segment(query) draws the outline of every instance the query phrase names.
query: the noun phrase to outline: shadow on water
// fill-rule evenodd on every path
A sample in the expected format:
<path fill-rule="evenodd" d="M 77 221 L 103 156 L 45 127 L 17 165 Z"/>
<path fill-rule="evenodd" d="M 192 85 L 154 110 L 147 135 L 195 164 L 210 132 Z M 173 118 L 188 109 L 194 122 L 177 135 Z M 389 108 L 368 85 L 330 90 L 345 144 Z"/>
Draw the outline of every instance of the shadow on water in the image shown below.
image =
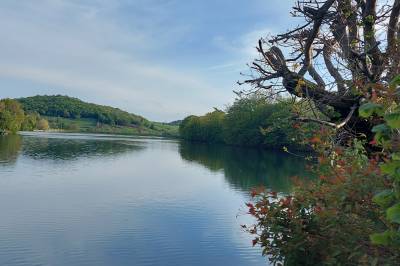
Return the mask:
<path fill-rule="evenodd" d="M 22 141 L 22 137 L 18 135 L 13 135 L 1 136 L 0 134 L 0 163 L 5 164 L 11 164 L 15 162 L 17 160 L 19 152 L 21 149 Z"/>
<path fill-rule="evenodd" d="M 220 145 L 212 145 L 196 143 L 181 142 L 179 150 L 181 156 L 184 160 L 201 165 L 214 172 L 223 171 L 226 180 L 236 189 L 247 191 L 252 188 L 262 185 L 271 190 L 282 192 L 290 192 L 292 185 L 293 177 L 298 176 L 305 179 L 309 174 L 306 170 L 306 164 L 304 159 L 289 155 L 285 153 L 277 151 L 270 151 L 255 149 L 235 147 Z"/>

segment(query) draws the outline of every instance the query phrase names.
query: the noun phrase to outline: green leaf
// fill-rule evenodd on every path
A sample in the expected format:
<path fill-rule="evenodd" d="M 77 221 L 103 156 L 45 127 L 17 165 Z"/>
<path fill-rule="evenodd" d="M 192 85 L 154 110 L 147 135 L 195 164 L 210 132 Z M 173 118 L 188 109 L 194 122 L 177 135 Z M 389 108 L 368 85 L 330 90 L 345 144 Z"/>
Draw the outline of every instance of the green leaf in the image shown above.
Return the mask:
<path fill-rule="evenodd" d="M 387 245 L 390 243 L 391 239 L 391 233 L 390 231 L 386 231 L 382 233 L 377 233 L 370 235 L 370 239 L 373 244 L 380 245 Z"/>
<path fill-rule="evenodd" d="M 385 124 L 380 124 L 378 125 L 373 127 L 371 131 L 375 133 L 375 137 L 374 138 L 378 144 L 383 145 L 385 141 L 390 139 L 390 128 Z"/>
<path fill-rule="evenodd" d="M 398 151 L 397 153 L 393 153 L 392 155 L 392 159 L 398 161 L 400 160 L 400 154 Z"/>
<path fill-rule="evenodd" d="M 390 83 L 390 87 L 394 87 L 394 88 L 400 85 L 400 75 L 396 76 Z"/>
<path fill-rule="evenodd" d="M 373 197 L 373 202 L 374 202 L 383 208 L 387 208 L 388 207 L 392 204 L 395 199 L 395 195 L 393 191 L 391 190 L 385 190 L 377 194 Z"/>
<path fill-rule="evenodd" d="M 400 113 L 396 112 L 397 113 L 392 113 L 385 116 L 385 119 L 387 123 L 391 128 L 395 129 L 399 129 L 400 127 Z"/>
<path fill-rule="evenodd" d="M 382 115 L 383 113 L 383 106 L 379 104 L 368 102 L 370 103 L 363 104 L 359 109 L 359 115 L 364 118 L 367 118 L 373 115 L 374 113 L 378 115 Z"/>
<path fill-rule="evenodd" d="M 400 225 L 400 203 L 398 203 L 393 206 L 387 209 L 386 214 L 388 220 L 394 223 L 399 223 Z"/>
<path fill-rule="evenodd" d="M 382 173 L 390 175 L 396 175 L 397 173 L 397 169 L 399 169 L 400 167 L 400 161 L 391 161 L 386 163 L 385 163 L 380 166 Z"/>
<path fill-rule="evenodd" d="M 374 133 L 379 133 L 377 132 L 381 133 L 390 131 L 390 128 L 385 124 L 381 124 L 374 126 L 371 131 Z"/>

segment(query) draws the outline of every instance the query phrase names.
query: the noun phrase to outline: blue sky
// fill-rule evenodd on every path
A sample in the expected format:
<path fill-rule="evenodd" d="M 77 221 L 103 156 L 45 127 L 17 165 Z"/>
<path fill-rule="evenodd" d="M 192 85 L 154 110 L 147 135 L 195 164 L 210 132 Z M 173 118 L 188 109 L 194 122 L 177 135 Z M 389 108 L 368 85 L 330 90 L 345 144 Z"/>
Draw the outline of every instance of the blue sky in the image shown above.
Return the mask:
<path fill-rule="evenodd" d="M 254 47 L 259 37 L 286 30 L 291 24 L 289 13 L 293 0 L 107 0 L 1 0 L 0 5 L 0 34 L 2 38 L 0 45 L 0 98 L 30 96 L 40 94 L 61 94 L 77 97 L 86 101 L 114 106 L 159 121 L 169 121 L 182 118 L 190 114 L 202 114 L 216 107 L 222 108 L 234 100 L 232 90 L 237 89 L 236 81 L 241 78 L 239 73 L 246 70 L 246 64 L 256 55 Z"/>

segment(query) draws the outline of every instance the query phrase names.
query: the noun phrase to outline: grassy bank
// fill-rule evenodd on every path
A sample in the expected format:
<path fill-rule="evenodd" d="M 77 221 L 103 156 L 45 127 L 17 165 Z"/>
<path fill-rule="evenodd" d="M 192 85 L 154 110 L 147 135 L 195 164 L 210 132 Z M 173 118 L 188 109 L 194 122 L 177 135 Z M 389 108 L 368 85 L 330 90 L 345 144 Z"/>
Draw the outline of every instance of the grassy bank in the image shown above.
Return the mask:
<path fill-rule="evenodd" d="M 58 117 L 44 116 L 44 118 L 48 120 L 50 128 L 68 132 L 91 133 L 113 134 L 130 135 L 140 135 L 159 136 L 178 137 L 178 126 L 172 125 L 156 122 L 150 122 L 150 125 L 146 126 L 138 125 L 123 126 L 103 124 L 98 122 L 94 119 L 86 118 L 75 119 Z"/>

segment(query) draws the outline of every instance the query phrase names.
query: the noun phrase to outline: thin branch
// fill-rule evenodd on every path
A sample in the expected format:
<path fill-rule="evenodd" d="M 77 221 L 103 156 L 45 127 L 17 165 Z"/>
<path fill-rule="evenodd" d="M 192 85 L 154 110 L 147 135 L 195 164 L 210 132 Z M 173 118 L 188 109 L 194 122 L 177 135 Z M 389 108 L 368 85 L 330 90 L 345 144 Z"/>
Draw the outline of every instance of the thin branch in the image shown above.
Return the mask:
<path fill-rule="evenodd" d="M 318 119 L 310 118 L 302 118 L 300 117 L 295 119 L 302 122 L 312 122 L 320 124 L 325 125 L 332 127 L 336 129 L 339 129 L 345 126 L 350 120 L 354 113 L 356 109 L 356 106 L 353 106 L 351 109 L 350 113 L 348 115 L 342 122 L 338 124 L 322 120 Z"/>
<path fill-rule="evenodd" d="M 400 28 L 399 24 L 400 8 L 400 0 L 395 0 L 395 1 L 390 17 L 387 34 L 387 40 L 388 44 L 386 53 L 392 56 L 387 59 L 389 65 L 389 79 L 392 79 L 397 73 L 399 66 L 399 50 Z M 391 58 L 392 60 L 388 59 Z"/>
<path fill-rule="evenodd" d="M 313 65 L 311 64 L 309 67 L 308 71 L 310 75 L 317 83 L 320 87 L 326 87 L 326 85 L 323 79 L 315 69 Z"/>
<path fill-rule="evenodd" d="M 323 50 L 323 56 L 326 68 L 330 74 L 335 80 L 336 81 L 339 93 L 343 94 L 344 93 L 346 89 L 345 86 L 345 82 L 343 78 L 337 69 L 333 64 L 331 60 L 331 48 L 329 45 L 325 44 Z"/>
<path fill-rule="evenodd" d="M 312 57 L 312 46 L 314 41 L 318 34 L 325 15 L 328 11 L 335 1 L 336 0 L 329 0 L 324 3 L 324 4 L 319 10 L 315 10 L 314 24 L 312 29 L 308 36 L 308 38 L 304 48 L 305 53 L 304 51 L 305 57 L 303 66 L 301 69 L 298 74 L 302 76 L 306 73 L 311 63 Z"/>

